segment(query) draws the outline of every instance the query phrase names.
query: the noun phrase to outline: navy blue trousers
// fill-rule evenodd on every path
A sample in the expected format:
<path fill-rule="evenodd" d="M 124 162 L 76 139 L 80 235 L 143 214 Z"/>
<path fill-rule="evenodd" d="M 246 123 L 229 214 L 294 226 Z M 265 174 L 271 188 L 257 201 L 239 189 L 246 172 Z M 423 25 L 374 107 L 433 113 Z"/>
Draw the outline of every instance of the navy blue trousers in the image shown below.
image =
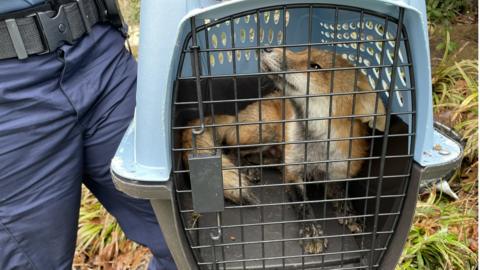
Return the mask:
<path fill-rule="evenodd" d="M 133 199 L 115 189 L 109 171 L 109 164 L 123 135 L 133 116 L 135 105 L 136 73 L 136 62 L 124 47 L 124 40 L 119 32 L 108 26 L 95 26 L 92 33 L 73 46 L 65 45 L 55 53 L 31 57 L 22 61 L 16 59 L 0 60 L 0 269 L 71 269 L 72 259 L 74 254 L 82 183 L 94 194 L 108 211 L 116 217 L 127 237 L 150 248 L 154 255 L 149 269 L 175 269 L 149 201 Z"/>

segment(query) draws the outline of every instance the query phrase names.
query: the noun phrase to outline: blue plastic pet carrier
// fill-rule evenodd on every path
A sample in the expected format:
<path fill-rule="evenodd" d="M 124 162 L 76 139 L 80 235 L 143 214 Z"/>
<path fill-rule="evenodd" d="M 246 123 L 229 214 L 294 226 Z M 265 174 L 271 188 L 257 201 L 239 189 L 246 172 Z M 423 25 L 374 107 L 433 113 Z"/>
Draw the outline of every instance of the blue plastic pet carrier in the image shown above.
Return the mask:
<path fill-rule="evenodd" d="M 190 0 L 171 1 L 142 0 L 140 52 L 136 115 L 112 162 L 112 175 L 118 189 L 134 197 L 150 199 L 178 269 L 393 269 L 400 255 L 412 222 L 420 181 L 440 178 L 459 165 L 463 151 L 461 145 L 434 125 L 432 117 L 432 93 L 425 2 L 408 0 L 276 1 L 239 0 L 235 1 Z"/>

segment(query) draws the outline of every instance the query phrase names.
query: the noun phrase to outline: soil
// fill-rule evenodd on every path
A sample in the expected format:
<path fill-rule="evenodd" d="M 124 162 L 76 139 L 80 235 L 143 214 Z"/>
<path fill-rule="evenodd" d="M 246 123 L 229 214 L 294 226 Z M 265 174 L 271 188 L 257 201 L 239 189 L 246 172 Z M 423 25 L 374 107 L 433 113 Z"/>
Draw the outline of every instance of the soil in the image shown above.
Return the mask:
<path fill-rule="evenodd" d="M 456 48 L 453 52 L 449 54 L 447 62 L 448 65 L 458 62 L 465 59 L 477 59 L 478 53 L 478 23 L 467 24 L 456 24 L 449 26 L 450 36 L 451 42 L 454 42 Z M 445 42 L 445 26 L 437 26 L 429 33 L 430 37 L 430 41 L 431 63 L 433 68 L 441 62 L 444 54 L 444 48 L 437 50 L 437 46 Z"/>

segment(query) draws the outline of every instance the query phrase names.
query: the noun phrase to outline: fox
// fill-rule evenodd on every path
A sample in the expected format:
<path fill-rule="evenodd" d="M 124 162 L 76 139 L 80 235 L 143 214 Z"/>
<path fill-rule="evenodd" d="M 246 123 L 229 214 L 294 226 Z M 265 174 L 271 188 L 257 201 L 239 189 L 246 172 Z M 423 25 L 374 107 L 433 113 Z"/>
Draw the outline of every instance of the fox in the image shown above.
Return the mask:
<path fill-rule="evenodd" d="M 314 48 L 297 51 L 280 48 L 266 48 L 260 51 L 260 68 L 274 84 L 276 88 L 261 100 L 250 104 L 238 112 L 237 116 L 220 114 L 203 118 L 206 126 L 216 124 L 215 128 L 205 128 L 203 133 L 195 136 L 195 143 L 199 153 L 210 153 L 215 145 L 251 145 L 260 144 L 262 149 L 240 148 L 241 158 L 247 158 L 260 151 L 265 154 L 264 163 L 279 163 L 283 154 L 286 189 L 289 200 L 298 203 L 292 204 L 299 220 L 315 220 L 313 209 L 308 200 L 304 179 L 327 179 L 325 186 L 327 199 L 338 199 L 345 198 L 345 191 L 339 181 L 332 181 L 356 176 L 362 167 L 363 159 L 369 152 L 369 141 L 361 138 L 368 135 L 368 127 L 381 131 L 385 130 L 385 107 L 380 97 L 372 89 L 365 75 L 355 70 L 349 61 L 330 51 Z M 248 187 L 258 182 L 258 173 L 254 170 L 228 169 L 235 166 L 235 158 L 223 152 L 221 158 L 223 170 L 224 197 L 234 203 L 258 204 L 259 200 Z M 319 221 L 306 221 L 300 225 L 299 234 L 305 253 L 314 254 L 321 253 L 327 246 L 327 239 L 322 239 L 323 231 Z M 340 220 L 352 233 L 360 233 L 363 229 L 357 218 L 344 218 L 354 214 L 352 202 L 336 200 L 332 203 Z M 193 149 L 192 129 L 185 129 L 181 135 L 183 149 Z M 184 151 L 183 156 L 184 163 L 188 166 L 188 157 L 191 151 Z M 188 123 L 189 126 L 200 126 L 200 120 L 196 119 Z M 309 141 L 306 146 L 298 141 Z"/>

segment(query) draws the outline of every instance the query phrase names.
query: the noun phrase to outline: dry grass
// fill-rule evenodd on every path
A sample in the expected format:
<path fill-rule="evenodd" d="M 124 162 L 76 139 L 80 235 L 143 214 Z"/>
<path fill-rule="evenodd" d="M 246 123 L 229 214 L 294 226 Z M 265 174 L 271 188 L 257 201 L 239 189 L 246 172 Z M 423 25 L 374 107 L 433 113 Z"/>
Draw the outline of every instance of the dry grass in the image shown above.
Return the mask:
<path fill-rule="evenodd" d="M 74 269 L 145 269 L 150 255 L 149 250 L 128 240 L 125 236 L 115 219 L 105 210 L 91 193 L 85 188 L 83 188 L 79 224 L 77 246 L 74 262 Z"/>
<path fill-rule="evenodd" d="M 478 69 L 478 60 L 463 60 L 451 66 L 446 66 L 440 65 L 434 73 L 432 78 L 432 82 L 434 86 L 434 107 L 437 119 L 443 123 L 452 127 L 461 134 L 466 143 L 465 150 L 465 157 L 472 163 L 478 155 L 478 138 L 477 134 L 478 128 L 478 83 L 477 79 Z"/>

